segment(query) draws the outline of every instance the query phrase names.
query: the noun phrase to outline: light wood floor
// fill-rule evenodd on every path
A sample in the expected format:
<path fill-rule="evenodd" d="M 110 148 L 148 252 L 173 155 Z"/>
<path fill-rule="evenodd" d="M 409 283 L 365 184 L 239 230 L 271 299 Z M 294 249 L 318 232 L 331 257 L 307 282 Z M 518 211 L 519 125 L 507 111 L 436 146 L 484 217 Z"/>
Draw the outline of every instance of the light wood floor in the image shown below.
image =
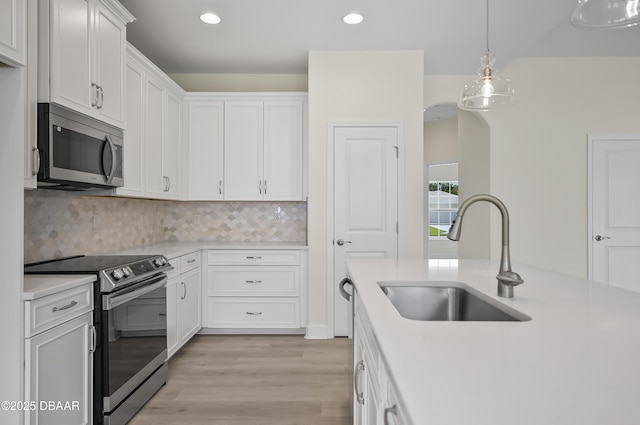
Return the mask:
<path fill-rule="evenodd" d="M 351 340 L 342 338 L 330 340 L 307 340 L 300 336 L 226 336 L 201 335 L 195 337 L 170 360 L 168 382 L 131 421 L 129 425 L 211 425 L 348 425 L 352 423 L 351 402 Z"/>

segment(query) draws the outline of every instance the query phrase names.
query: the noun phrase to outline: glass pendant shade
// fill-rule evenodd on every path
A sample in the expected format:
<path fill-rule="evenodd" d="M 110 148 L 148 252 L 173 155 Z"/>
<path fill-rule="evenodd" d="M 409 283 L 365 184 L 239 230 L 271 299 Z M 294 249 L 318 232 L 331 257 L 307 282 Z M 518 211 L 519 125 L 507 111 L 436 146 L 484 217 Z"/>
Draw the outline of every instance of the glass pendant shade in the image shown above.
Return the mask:
<path fill-rule="evenodd" d="M 465 84 L 462 91 L 458 107 L 463 110 L 478 111 L 486 111 L 494 108 L 511 104 L 515 102 L 515 91 L 510 80 L 493 75 L 492 67 L 494 59 L 488 48 L 482 59 L 483 65 L 483 69 L 480 77 Z"/>
<path fill-rule="evenodd" d="M 496 58 L 491 54 L 489 47 L 489 0 L 486 0 L 486 49 L 484 54 L 481 59 L 481 66 L 480 77 L 464 85 L 458 105 L 460 109 L 472 111 L 486 111 L 494 108 L 511 104 L 515 102 L 515 91 L 510 80 L 492 75 L 497 71 L 493 67 Z"/>
<path fill-rule="evenodd" d="M 640 24 L 640 0 L 579 0 L 575 10 L 571 17 L 571 23 L 577 27 L 591 29 L 609 29 L 624 28 Z"/>

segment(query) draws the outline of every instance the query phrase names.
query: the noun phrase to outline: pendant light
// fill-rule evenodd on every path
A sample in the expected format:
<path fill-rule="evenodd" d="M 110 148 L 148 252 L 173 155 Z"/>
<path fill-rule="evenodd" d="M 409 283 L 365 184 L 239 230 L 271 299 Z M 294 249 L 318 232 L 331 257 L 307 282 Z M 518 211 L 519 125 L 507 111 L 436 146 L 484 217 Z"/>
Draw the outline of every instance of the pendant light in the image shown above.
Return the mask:
<path fill-rule="evenodd" d="M 589 29 L 611 29 L 624 28 L 640 24 L 640 0 L 578 0 L 578 3 L 571 17 L 571 23 L 577 27 Z"/>
<path fill-rule="evenodd" d="M 464 87 L 462 91 L 460 100 L 458 105 L 460 109 L 467 110 L 486 111 L 501 106 L 510 104 L 515 101 L 515 91 L 510 80 L 507 78 L 498 77 L 494 74 L 496 70 L 492 68 L 496 58 L 491 54 L 489 47 L 489 0 L 486 0 L 486 49 L 484 54 L 481 59 L 482 70 L 478 79 L 468 82 Z"/>

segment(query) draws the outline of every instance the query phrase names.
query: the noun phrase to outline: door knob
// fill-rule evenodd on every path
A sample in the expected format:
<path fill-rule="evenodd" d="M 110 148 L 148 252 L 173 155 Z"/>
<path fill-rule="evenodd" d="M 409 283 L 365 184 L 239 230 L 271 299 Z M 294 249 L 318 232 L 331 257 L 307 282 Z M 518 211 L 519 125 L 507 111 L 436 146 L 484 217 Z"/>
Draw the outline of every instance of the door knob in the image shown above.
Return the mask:
<path fill-rule="evenodd" d="M 607 239 L 611 239 L 611 237 L 601 236 L 602 235 L 597 235 L 593 238 L 597 241 L 601 241 Z"/>
<path fill-rule="evenodd" d="M 342 246 L 347 243 L 353 243 L 350 241 L 346 241 L 342 239 L 338 239 L 336 242 L 338 246 Z"/>

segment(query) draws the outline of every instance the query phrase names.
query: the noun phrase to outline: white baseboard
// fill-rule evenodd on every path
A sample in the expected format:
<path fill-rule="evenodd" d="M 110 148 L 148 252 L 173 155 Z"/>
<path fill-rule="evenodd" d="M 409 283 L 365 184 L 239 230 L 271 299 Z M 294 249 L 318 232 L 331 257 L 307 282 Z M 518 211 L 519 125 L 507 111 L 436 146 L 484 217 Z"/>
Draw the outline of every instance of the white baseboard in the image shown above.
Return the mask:
<path fill-rule="evenodd" d="M 304 339 L 330 339 L 333 338 L 329 336 L 328 328 L 327 325 L 313 325 L 307 324 L 307 331 Z"/>
<path fill-rule="evenodd" d="M 198 334 L 203 335 L 298 335 L 305 334 L 305 328 L 267 328 L 269 329 L 261 328 L 201 328 Z"/>

